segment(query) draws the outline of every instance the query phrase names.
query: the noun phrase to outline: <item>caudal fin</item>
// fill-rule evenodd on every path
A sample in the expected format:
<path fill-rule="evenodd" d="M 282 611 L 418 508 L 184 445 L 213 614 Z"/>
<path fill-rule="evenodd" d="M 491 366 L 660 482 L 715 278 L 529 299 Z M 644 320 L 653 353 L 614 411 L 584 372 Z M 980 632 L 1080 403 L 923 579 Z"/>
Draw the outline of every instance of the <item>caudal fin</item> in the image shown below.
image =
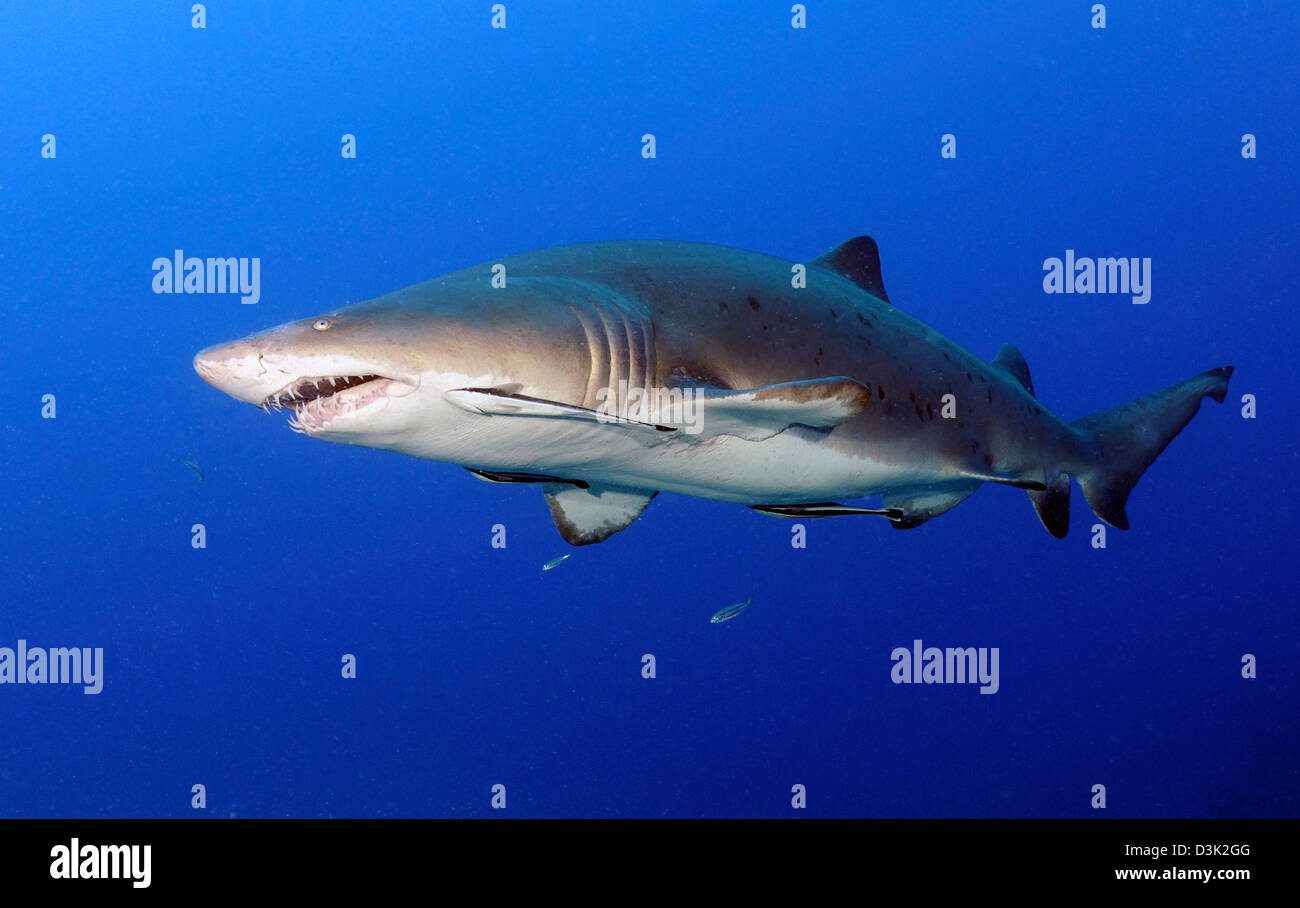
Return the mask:
<path fill-rule="evenodd" d="M 1211 397 L 1222 404 L 1234 367 L 1228 366 L 1208 371 L 1175 385 L 1118 407 L 1092 414 L 1070 423 L 1083 437 L 1093 456 L 1089 465 L 1073 472 L 1087 502 L 1095 514 L 1110 525 L 1127 530 L 1129 526 L 1125 505 L 1130 493 L 1145 470 L 1197 413 L 1202 397 Z"/>

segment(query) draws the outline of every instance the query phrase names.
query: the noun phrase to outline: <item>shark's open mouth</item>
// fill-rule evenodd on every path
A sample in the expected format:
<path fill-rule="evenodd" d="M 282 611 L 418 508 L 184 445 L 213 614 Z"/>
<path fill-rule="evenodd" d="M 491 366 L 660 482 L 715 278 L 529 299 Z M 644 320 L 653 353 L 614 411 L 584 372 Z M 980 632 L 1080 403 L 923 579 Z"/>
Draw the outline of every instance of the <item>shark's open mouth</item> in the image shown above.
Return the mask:
<path fill-rule="evenodd" d="M 301 433 L 323 429 L 340 417 L 347 416 L 387 396 L 387 391 L 395 382 L 377 374 L 301 378 L 262 401 L 261 406 L 264 410 L 287 409 L 293 411 L 288 425 L 292 430 Z"/>

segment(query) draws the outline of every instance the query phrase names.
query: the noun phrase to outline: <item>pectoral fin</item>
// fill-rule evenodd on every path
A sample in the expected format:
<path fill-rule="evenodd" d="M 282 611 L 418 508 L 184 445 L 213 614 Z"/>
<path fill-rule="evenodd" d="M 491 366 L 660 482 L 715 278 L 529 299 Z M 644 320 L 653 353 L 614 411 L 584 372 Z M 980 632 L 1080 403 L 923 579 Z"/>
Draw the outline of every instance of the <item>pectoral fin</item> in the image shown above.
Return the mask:
<path fill-rule="evenodd" d="M 658 492 L 598 486 L 582 488 L 556 483 L 542 486 L 552 516 L 559 532 L 568 543 L 578 546 L 601 542 L 617 532 L 624 529 L 637 519 Z"/>
<path fill-rule="evenodd" d="M 500 388 L 461 388 L 443 392 L 442 398 L 465 411 L 485 415 L 580 420 L 667 432 L 679 431 L 674 422 L 683 421 L 688 434 L 709 436 L 732 435 L 755 441 L 767 439 L 795 425 L 830 429 L 860 414 L 871 402 L 871 393 L 864 385 L 842 375 L 825 378 L 788 382 L 741 390 L 720 389 L 709 385 L 697 385 L 677 389 L 691 396 L 685 401 L 672 399 L 658 405 L 649 422 L 622 417 L 616 414 L 533 397 Z M 687 407 L 695 408 L 687 421 Z"/>
<path fill-rule="evenodd" d="M 742 390 L 724 390 L 706 386 L 693 389 L 699 394 L 699 424 L 704 436 L 732 435 L 754 441 L 769 438 L 797 424 L 816 428 L 832 428 L 855 417 L 867 407 L 871 400 L 871 392 L 858 382 L 843 375 L 826 378 L 789 382 Z"/>
<path fill-rule="evenodd" d="M 588 408 L 527 396 L 503 389 L 493 388 L 461 388 L 442 392 L 443 399 L 465 411 L 487 415 L 581 420 L 605 424 L 619 424 L 665 432 L 677 431 L 674 427 L 643 422 Z"/>

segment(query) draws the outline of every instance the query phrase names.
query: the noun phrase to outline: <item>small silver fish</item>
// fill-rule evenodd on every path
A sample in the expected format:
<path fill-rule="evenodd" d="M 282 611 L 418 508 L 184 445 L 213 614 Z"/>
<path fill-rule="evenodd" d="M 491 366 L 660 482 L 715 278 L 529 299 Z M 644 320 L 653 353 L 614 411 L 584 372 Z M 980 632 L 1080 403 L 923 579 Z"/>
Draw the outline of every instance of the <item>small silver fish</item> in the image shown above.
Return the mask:
<path fill-rule="evenodd" d="M 549 561 L 542 566 L 542 571 L 544 572 L 549 571 L 555 568 L 572 556 L 572 553 L 560 556 Z"/>
<path fill-rule="evenodd" d="M 710 619 L 710 623 L 717 624 L 733 619 L 747 609 L 752 605 L 752 598 L 742 603 L 735 604 L 722 609 L 715 613 Z"/>
<path fill-rule="evenodd" d="M 205 482 L 204 474 L 200 467 L 195 463 L 191 461 L 180 458 L 179 462 L 193 470 L 198 477 L 200 482 Z"/>

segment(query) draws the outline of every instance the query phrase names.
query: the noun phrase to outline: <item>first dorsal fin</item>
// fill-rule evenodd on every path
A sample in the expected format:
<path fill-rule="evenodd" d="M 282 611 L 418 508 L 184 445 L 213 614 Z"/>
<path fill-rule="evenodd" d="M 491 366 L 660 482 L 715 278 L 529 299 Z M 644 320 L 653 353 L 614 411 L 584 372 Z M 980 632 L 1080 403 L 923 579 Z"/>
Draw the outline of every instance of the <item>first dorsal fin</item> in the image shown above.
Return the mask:
<path fill-rule="evenodd" d="M 813 260 L 813 264 L 842 276 L 883 301 L 889 303 L 882 279 L 878 247 L 873 238 L 864 235 L 852 238 L 836 247 L 829 252 Z"/>
<path fill-rule="evenodd" d="M 992 365 L 996 366 L 1012 376 L 1032 397 L 1036 397 L 1029 371 L 1027 364 L 1019 350 L 1011 344 L 1003 344 L 997 355 L 992 361 Z"/>

